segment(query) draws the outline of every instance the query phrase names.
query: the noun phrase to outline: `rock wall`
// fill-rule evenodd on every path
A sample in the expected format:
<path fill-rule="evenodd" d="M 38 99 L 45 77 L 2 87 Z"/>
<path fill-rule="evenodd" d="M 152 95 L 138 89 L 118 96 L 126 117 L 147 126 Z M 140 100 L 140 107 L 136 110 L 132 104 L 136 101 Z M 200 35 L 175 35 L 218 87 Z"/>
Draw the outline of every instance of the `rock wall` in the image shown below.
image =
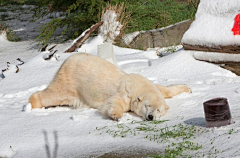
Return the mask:
<path fill-rule="evenodd" d="M 186 20 L 167 27 L 153 30 L 146 31 L 142 31 L 138 33 L 138 35 L 134 37 L 132 41 L 128 44 L 127 44 L 122 41 L 120 44 L 122 46 L 126 46 L 131 48 L 142 49 L 158 47 L 164 47 L 181 44 L 181 40 L 183 35 L 188 29 L 190 25 L 192 22 L 192 20 Z"/>

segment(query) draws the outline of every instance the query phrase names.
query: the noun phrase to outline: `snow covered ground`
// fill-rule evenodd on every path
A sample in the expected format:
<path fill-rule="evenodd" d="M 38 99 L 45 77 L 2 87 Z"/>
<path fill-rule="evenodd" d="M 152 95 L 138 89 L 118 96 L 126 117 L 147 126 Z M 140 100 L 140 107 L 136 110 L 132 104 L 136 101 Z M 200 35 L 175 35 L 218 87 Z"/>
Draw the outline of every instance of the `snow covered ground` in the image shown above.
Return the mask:
<path fill-rule="evenodd" d="M 119 67 L 124 71 L 128 73 L 136 73 L 142 75 L 155 83 L 163 85 L 180 84 L 186 84 L 190 86 L 192 90 L 191 94 L 183 93 L 166 101 L 170 108 L 165 116 L 164 116 L 157 122 L 148 122 L 137 116 L 132 113 L 125 113 L 119 122 L 114 121 L 99 114 L 97 110 L 93 109 L 73 109 L 62 107 L 30 110 L 28 104 L 28 99 L 31 94 L 37 91 L 42 90 L 47 86 L 52 79 L 54 75 L 65 59 L 74 53 L 62 53 L 71 45 L 70 41 L 56 46 L 53 50 L 58 50 L 54 57 L 50 60 L 43 59 L 50 54 L 47 52 L 39 52 L 36 41 L 8 42 L 2 33 L 0 36 L 0 70 L 9 69 L 0 74 L 0 158 L 5 157 L 29 158 L 56 157 L 98 157 L 107 153 L 117 153 L 121 156 L 133 156 L 140 157 L 155 153 L 165 155 L 172 149 L 170 153 L 174 154 L 173 149 L 186 157 L 240 157 L 239 147 L 240 119 L 239 96 L 240 98 L 240 77 L 227 70 L 223 69 L 216 65 L 196 60 L 197 55 L 206 53 L 201 52 L 187 51 L 180 49 L 173 53 L 169 53 L 169 49 L 173 48 L 151 49 L 144 51 L 118 47 L 114 45 L 114 50 Z M 203 102 L 218 97 L 224 97 L 228 99 L 234 123 L 225 127 L 213 128 L 206 128 L 203 107 Z M 97 55 L 97 46 L 103 43 L 103 38 L 99 36 L 87 41 L 78 51 Z M 15 32 L 19 27 L 31 34 L 24 35 L 23 39 L 32 39 L 37 35 L 32 31 L 28 32 L 26 26 L 31 26 L 30 29 L 35 30 L 37 24 L 31 25 L 27 25 L 23 24 L 21 18 L 27 18 L 21 15 L 19 20 L 13 20 L 10 26 L 16 26 Z M 201 30 L 199 36 L 192 36 L 187 39 L 191 40 L 200 36 Z M 181 131 L 179 134 L 173 134 L 177 131 Z M 17 60 L 19 57 L 24 63 Z M 231 2 L 237 2 L 237 0 L 231 0 Z M 162 57 L 156 56 L 160 53 Z M 45 22 L 50 19 L 44 19 Z M 215 16 L 215 11 L 212 16 Z"/>
<path fill-rule="evenodd" d="M 123 137 L 119 136 L 113 137 L 107 129 L 115 130 L 119 129 L 119 125 L 129 127 L 131 131 L 142 125 L 138 124 L 132 124 L 132 120 L 141 121 L 141 118 L 130 113 L 126 113 L 120 121 L 116 122 L 102 116 L 94 109 L 73 109 L 61 107 L 29 111 L 29 109 L 24 109 L 28 102 L 28 98 L 33 92 L 44 89 L 48 85 L 55 73 L 62 63 L 70 54 L 61 52 L 71 44 L 69 43 L 61 44 L 56 47 L 58 59 L 53 58 L 48 61 L 43 59 L 44 53 L 38 52 L 38 48 L 34 47 L 35 43 L 31 41 L 19 42 L 8 42 L 2 34 L 0 37 L 0 69 L 6 69 L 9 61 L 13 70 L 17 64 L 19 68 L 18 74 L 11 70 L 4 72 L 5 78 L 0 78 L 0 157 L 17 157 L 21 158 L 32 157 L 46 157 L 48 152 L 45 145 L 49 143 L 49 151 L 52 156 L 57 154 L 57 157 L 82 157 L 99 156 L 105 153 L 116 152 L 123 152 L 125 153 L 142 151 L 164 153 L 166 148 L 172 144 L 173 139 L 164 142 L 150 141 L 145 134 L 154 135 L 145 131 L 139 131 L 134 135 L 128 133 Z M 196 151 L 185 151 L 188 155 L 204 157 L 240 157 L 239 151 L 240 113 L 239 103 L 240 91 L 240 77 L 216 65 L 195 60 L 193 56 L 194 51 L 186 51 L 182 49 L 176 52 L 160 58 L 156 55 L 156 50 L 141 51 L 114 46 L 114 50 L 119 67 L 128 73 L 137 73 L 144 76 L 153 82 L 163 85 L 180 84 L 186 84 L 190 86 L 192 90 L 191 94 L 184 93 L 177 96 L 166 101 L 170 108 L 166 115 L 161 118 L 161 120 L 170 120 L 156 125 L 156 128 L 163 128 L 181 124 L 185 126 L 194 125 L 198 132 L 189 140 L 203 147 Z M 205 123 L 203 108 L 203 102 L 216 97 L 227 97 L 235 124 L 224 127 L 207 129 Z M 97 45 L 103 44 L 102 38 L 98 36 L 86 42 L 78 51 L 97 55 Z M 21 58 L 25 63 L 21 66 L 17 58 Z M 151 125 L 150 121 L 145 123 Z"/>

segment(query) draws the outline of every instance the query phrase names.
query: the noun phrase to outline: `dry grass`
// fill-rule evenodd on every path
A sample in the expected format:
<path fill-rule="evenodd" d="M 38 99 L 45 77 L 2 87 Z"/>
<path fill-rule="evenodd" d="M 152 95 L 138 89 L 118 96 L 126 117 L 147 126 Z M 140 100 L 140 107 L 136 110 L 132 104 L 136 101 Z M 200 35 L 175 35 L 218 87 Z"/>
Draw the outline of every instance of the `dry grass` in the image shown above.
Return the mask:
<path fill-rule="evenodd" d="M 5 34 L 6 34 L 7 39 L 10 41 L 15 42 L 20 41 L 20 38 L 11 30 L 10 30 L 8 26 L 3 23 L 0 23 L 0 35 L 4 33 Z"/>
<path fill-rule="evenodd" d="M 5 25 L 2 23 L 0 23 L 0 35 L 4 34 L 2 35 L 6 36 L 7 39 L 8 37 L 7 36 L 9 31 L 9 28 Z"/>
<path fill-rule="evenodd" d="M 0 23 L 0 33 L 1 35 L 3 31 L 6 32 L 7 32 L 8 29 L 4 24 Z"/>
<path fill-rule="evenodd" d="M 187 3 L 187 4 L 192 6 L 193 7 L 197 9 L 199 2 L 199 0 L 188 0 Z"/>

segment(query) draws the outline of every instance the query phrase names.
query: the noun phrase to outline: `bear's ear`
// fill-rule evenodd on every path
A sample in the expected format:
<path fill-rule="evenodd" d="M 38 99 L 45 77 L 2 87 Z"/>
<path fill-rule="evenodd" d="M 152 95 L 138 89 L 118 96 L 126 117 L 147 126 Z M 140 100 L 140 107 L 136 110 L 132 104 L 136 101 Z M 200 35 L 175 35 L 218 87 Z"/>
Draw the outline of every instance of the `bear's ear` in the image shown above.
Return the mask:
<path fill-rule="evenodd" d="M 165 109 L 168 110 L 170 108 L 166 103 L 165 105 Z"/>
<path fill-rule="evenodd" d="M 138 99 L 137 97 L 138 102 L 141 102 L 143 100 L 143 96 L 138 96 Z"/>

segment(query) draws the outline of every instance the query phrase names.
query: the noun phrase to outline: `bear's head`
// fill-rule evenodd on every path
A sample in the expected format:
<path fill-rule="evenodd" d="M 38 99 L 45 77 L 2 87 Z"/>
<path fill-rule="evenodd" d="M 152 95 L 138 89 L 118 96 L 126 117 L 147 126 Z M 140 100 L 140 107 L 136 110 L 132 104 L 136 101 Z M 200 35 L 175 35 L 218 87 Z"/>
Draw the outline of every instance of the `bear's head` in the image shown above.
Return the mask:
<path fill-rule="evenodd" d="M 161 116 L 165 115 L 168 108 L 169 108 L 165 102 L 165 101 L 161 94 L 155 95 L 157 94 L 151 95 L 153 94 L 145 94 L 137 97 L 133 103 L 133 109 L 132 109 L 137 115 L 141 116 L 147 120 L 151 121 L 161 117 Z"/>
<path fill-rule="evenodd" d="M 128 93 L 128 97 L 131 98 L 131 111 L 134 111 L 137 115 L 141 116 L 147 120 L 154 120 L 164 115 L 169 107 L 167 105 L 161 92 L 152 82 L 145 78 L 139 75 L 135 74 L 128 74 L 129 79 L 126 83 L 126 89 Z"/>

